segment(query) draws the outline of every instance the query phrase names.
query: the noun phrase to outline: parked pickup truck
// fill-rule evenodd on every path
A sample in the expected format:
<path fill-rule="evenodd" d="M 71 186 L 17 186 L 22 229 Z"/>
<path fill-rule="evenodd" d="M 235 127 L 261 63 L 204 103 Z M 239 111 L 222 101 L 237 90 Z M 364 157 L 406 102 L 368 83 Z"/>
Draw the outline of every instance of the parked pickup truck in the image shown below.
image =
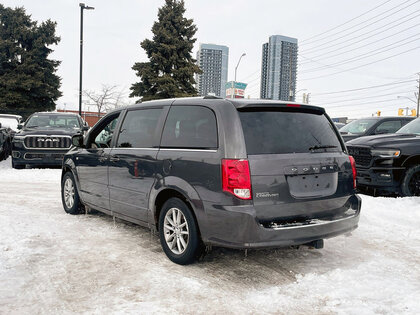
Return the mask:
<path fill-rule="evenodd" d="M 16 169 L 23 169 L 26 165 L 39 166 L 61 166 L 64 154 L 71 148 L 71 137 L 76 134 L 81 134 L 88 129 L 79 115 L 66 113 L 41 112 L 32 114 L 27 120 L 23 126 L 19 125 L 20 131 L 14 136 L 12 144 L 12 167 Z"/>
<path fill-rule="evenodd" d="M 420 196 L 420 118 L 417 118 L 400 129 L 396 133 L 356 138 L 346 143 L 349 154 L 353 156 L 356 162 L 357 174 L 357 187 L 359 191 L 375 195 Z"/>
<path fill-rule="evenodd" d="M 394 133 L 402 127 L 414 119 L 414 117 L 397 116 L 399 117 L 371 117 L 359 119 L 353 121 L 343 127 L 339 130 L 341 135 L 345 142 L 349 141 L 353 139 L 361 137 L 374 135 Z"/>

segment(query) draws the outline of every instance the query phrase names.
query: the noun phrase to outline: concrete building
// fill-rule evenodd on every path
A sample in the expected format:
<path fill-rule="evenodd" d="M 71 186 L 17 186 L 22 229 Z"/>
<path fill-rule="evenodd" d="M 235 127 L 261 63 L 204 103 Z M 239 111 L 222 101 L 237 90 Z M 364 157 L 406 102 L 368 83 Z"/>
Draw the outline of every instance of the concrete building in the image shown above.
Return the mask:
<path fill-rule="evenodd" d="M 262 49 L 261 81 L 260 98 L 264 99 L 283 100 L 289 100 L 294 101 L 295 99 L 297 63 L 297 52 L 298 50 L 297 39 L 279 35 L 274 35 L 269 37 L 269 42 L 263 44 Z"/>
<path fill-rule="evenodd" d="M 226 46 L 210 44 L 200 44 L 197 54 L 197 62 L 203 73 L 196 76 L 197 89 L 200 96 L 213 95 L 225 98 L 226 94 L 225 86 L 226 86 L 228 71 L 228 60 L 229 48 Z"/>

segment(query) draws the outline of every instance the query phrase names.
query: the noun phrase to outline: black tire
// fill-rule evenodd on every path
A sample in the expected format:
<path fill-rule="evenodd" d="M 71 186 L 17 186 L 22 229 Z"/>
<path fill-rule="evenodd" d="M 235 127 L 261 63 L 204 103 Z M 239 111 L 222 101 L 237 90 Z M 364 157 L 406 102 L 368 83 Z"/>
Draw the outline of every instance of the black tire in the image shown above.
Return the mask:
<path fill-rule="evenodd" d="M 6 160 L 8 156 L 8 152 L 7 154 L 6 151 L 3 149 L 2 151 L 0 147 L 1 152 L 0 150 L 0 161 Z"/>
<path fill-rule="evenodd" d="M 82 211 L 82 207 L 73 174 L 70 172 L 66 172 L 62 178 L 61 187 L 61 194 L 63 207 L 66 212 L 73 215 L 80 214 Z M 72 202 L 70 202 L 71 200 L 72 198 Z"/>
<path fill-rule="evenodd" d="M 13 161 L 13 158 L 12 161 L 12 168 L 17 169 L 24 169 L 26 165 L 24 164 L 18 164 Z"/>
<path fill-rule="evenodd" d="M 401 187 L 402 195 L 405 196 L 420 196 L 420 165 L 414 165 L 407 170 L 402 181 Z"/>
<path fill-rule="evenodd" d="M 10 138 L 7 138 L 5 142 L 0 146 L 0 161 L 5 160 L 7 159 L 10 154 L 11 149 L 10 151 L 11 146 L 10 142 Z"/>
<path fill-rule="evenodd" d="M 190 209 L 183 201 L 178 198 L 171 198 L 166 201 L 161 210 L 159 218 L 159 234 L 161 245 L 166 255 L 173 262 L 182 265 L 186 265 L 194 262 L 199 258 L 203 250 L 203 245 L 199 235 L 198 226 Z M 168 224 L 164 227 L 165 220 L 173 219 L 172 215 L 175 213 L 179 214 L 178 210 L 182 215 L 178 223 L 174 222 L 177 227 L 172 230 L 168 230 L 168 227 L 174 227 Z M 172 238 L 173 249 L 171 249 L 169 243 Z M 188 231 L 188 235 L 184 233 Z M 166 221 L 167 224 L 170 221 Z"/>

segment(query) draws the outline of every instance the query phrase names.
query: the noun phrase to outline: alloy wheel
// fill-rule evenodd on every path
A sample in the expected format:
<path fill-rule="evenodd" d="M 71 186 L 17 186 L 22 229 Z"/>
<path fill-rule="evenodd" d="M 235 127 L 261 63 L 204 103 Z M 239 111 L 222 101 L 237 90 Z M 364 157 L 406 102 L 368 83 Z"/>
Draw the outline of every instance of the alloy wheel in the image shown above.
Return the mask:
<path fill-rule="evenodd" d="M 189 241 L 189 229 L 188 224 L 186 218 L 184 214 L 180 209 L 176 208 L 170 208 L 167 212 L 164 219 L 164 234 L 166 243 L 169 249 L 175 254 L 179 255 L 183 253 L 186 249 L 188 245 Z"/>
<path fill-rule="evenodd" d="M 64 184 L 64 198 L 67 208 L 72 208 L 74 204 L 75 193 L 74 184 L 71 178 L 67 178 Z"/>

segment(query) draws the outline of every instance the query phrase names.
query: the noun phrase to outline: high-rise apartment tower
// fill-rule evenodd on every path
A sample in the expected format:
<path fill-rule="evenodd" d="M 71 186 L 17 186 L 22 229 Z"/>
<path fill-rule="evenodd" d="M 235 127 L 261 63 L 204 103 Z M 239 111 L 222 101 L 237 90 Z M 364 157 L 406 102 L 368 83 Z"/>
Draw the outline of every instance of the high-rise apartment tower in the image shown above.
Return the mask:
<path fill-rule="evenodd" d="M 286 100 L 294 101 L 295 99 L 297 65 L 297 52 L 298 50 L 297 39 L 279 35 L 274 35 L 269 37 L 269 42 L 263 44 L 262 49 L 261 83 L 260 98 L 265 99 L 282 100 Z"/>
<path fill-rule="evenodd" d="M 197 62 L 200 68 L 204 73 L 197 75 L 196 79 L 197 83 L 197 89 L 200 96 L 213 95 L 225 98 L 226 94 L 225 86 L 227 81 L 228 69 L 228 60 L 229 48 L 226 46 L 210 44 L 200 44 L 197 54 Z"/>

